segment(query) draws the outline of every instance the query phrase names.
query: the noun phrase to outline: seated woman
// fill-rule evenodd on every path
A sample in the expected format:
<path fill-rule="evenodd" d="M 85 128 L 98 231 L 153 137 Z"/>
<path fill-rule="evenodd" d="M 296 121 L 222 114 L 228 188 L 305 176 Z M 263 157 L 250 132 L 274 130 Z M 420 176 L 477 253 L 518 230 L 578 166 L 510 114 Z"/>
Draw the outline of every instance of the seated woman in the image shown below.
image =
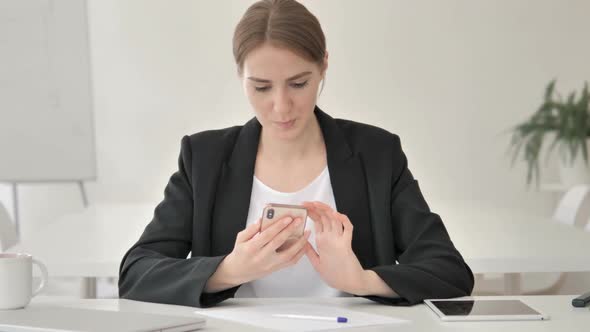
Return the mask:
<path fill-rule="evenodd" d="M 138 241 L 126 254 L 120 266 L 119 297 L 135 300 L 204 307 L 211 306 L 234 296 L 362 296 L 383 304 L 413 305 L 427 298 L 445 298 L 469 295 L 473 287 L 473 274 L 451 241 L 440 217 L 431 211 L 410 171 L 398 136 L 376 127 L 352 121 L 332 118 L 316 105 L 320 84 L 324 79 L 329 65 L 325 38 L 318 20 L 304 6 L 293 0 L 262 0 L 249 7 L 235 29 L 233 49 L 238 75 L 255 116 L 244 125 L 198 133 L 182 138 L 178 171 L 171 176 L 162 202 L 156 207 L 153 218 Z M 304 204 L 309 216 L 304 236 L 284 247 L 288 236 L 305 221 L 286 217 L 260 232 L 260 216 L 267 203 Z"/>

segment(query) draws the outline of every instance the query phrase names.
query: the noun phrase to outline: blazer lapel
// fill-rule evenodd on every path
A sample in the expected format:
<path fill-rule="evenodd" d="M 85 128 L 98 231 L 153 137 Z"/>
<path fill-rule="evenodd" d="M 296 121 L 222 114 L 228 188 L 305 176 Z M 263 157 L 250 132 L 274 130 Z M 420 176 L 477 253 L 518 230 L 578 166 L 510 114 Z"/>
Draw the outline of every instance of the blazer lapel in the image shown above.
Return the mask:
<path fill-rule="evenodd" d="M 223 163 L 216 193 L 216 197 L 213 209 L 212 237 L 212 252 L 213 256 L 229 254 L 233 249 L 237 234 L 245 228 L 249 209 L 255 164 L 261 127 L 257 119 L 253 118 L 245 124 L 238 136 L 229 160 Z"/>
<path fill-rule="evenodd" d="M 338 212 L 345 214 L 350 220 L 354 227 L 353 231 L 352 248 L 364 269 L 376 266 L 373 244 L 373 236 L 368 197 L 368 191 L 364 167 L 358 155 L 353 154 L 344 135 L 334 119 L 322 111 L 317 106 L 315 111 L 324 136 L 326 146 L 329 172 L 332 187 Z"/>
<path fill-rule="evenodd" d="M 352 248 L 364 269 L 375 266 L 373 242 L 361 239 L 373 239 L 369 209 L 367 185 L 365 172 L 359 156 L 353 154 L 344 135 L 333 118 L 322 111 L 316 106 L 314 112 L 320 125 L 326 145 L 329 172 L 337 209 L 341 213 L 346 214 L 354 226 Z M 243 127 L 238 136 L 229 160 L 222 165 L 213 211 L 213 221 L 211 231 L 212 256 L 228 254 L 232 251 L 237 233 L 245 228 L 249 209 L 255 164 L 261 129 L 260 123 L 254 117 Z"/>

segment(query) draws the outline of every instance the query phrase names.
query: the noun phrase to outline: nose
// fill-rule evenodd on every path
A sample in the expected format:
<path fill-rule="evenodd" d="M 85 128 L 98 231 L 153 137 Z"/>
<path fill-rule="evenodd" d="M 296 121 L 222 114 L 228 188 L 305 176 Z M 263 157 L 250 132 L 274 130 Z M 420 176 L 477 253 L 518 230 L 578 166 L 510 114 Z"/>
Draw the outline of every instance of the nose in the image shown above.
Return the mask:
<path fill-rule="evenodd" d="M 278 92 L 275 93 L 274 100 L 274 111 L 278 113 L 288 113 L 290 110 L 292 105 L 292 101 L 290 97 L 289 93 L 286 88 L 281 88 L 283 89 L 278 89 L 274 90 Z"/>

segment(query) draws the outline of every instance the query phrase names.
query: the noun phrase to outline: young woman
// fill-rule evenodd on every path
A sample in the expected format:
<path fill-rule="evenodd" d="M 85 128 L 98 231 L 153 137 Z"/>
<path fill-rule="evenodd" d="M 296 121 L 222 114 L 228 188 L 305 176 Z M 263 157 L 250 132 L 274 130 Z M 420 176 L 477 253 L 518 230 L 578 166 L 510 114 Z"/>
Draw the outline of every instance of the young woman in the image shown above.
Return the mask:
<path fill-rule="evenodd" d="M 119 291 L 122 298 L 200 307 L 211 306 L 233 296 L 362 296 L 384 304 L 406 305 L 419 303 L 426 298 L 443 298 L 469 295 L 473 286 L 473 274 L 451 241 L 439 216 L 431 212 L 409 170 L 398 136 L 376 127 L 331 117 L 316 106 L 317 96 L 328 67 L 328 54 L 324 35 L 317 19 L 304 6 L 293 0 L 262 0 L 249 7 L 235 29 L 233 48 L 239 79 L 256 116 L 244 125 L 198 133 L 182 139 L 178 171 L 173 174 L 165 190 L 164 200 L 156 207 L 154 216 L 139 240 L 124 256 L 120 270 Z M 309 215 L 304 236 L 284 247 L 287 237 L 305 221 L 286 217 L 260 232 L 260 217 L 266 203 L 304 204 Z"/>

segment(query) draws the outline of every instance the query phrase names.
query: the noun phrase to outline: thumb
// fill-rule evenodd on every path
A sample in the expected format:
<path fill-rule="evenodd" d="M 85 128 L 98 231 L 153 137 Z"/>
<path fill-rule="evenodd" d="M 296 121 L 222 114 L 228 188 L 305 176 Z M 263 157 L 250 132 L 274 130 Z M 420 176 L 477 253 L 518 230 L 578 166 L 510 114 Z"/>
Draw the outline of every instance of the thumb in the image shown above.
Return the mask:
<path fill-rule="evenodd" d="M 261 219 L 259 218 L 256 222 L 250 225 L 249 225 L 243 230 L 238 233 L 236 239 L 236 243 L 241 243 L 246 242 L 253 238 L 260 230 L 260 223 Z"/>
<path fill-rule="evenodd" d="M 319 271 L 320 263 L 320 258 L 318 254 L 308 241 L 305 246 L 305 253 L 309 260 L 312 265 L 316 271 Z"/>

